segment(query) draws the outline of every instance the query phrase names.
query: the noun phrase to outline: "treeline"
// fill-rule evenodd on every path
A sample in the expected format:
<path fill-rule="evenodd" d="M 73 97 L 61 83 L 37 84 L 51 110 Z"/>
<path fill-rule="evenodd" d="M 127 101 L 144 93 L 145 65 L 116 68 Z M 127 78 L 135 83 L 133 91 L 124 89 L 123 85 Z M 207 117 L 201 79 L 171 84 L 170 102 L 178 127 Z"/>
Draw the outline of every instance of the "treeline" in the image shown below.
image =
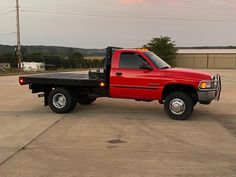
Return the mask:
<path fill-rule="evenodd" d="M 88 59 L 84 59 L 84 56 L 79 52 L 74 52 L 67 56 L 63 57 L 65 56 L 48 55 L 44 55 L 41 53 L 35 53 L 29 54 L 21 53 L 23 54 L 22 57 L 24 62 L 41 62 L 46 64 L 47 65 L 52 65 L 57 67 L 58 68 L 97 68 L 102 66 L 103 62 L 102 60 L 94 59 L 96 60 Z M 16 68 L 17 66 L 17 61 L 15 53 L 4 53 L 0 55 L 0 63 L 10 63 L 11 65 L 11 67 Z"/>
<path fill-rule="evenodd" d="M 78 52 L 84 55 L 85 56 L 104 56 L 105 52 L 105 49 L 87 49 L 79 48 L 67 47 L 49 46 L 41 46 L 37 45 L 31 46 L 23 46 L 25 45 L 21 46 L 23 55 L 27 56 L 27 55 L 35 53 L 40 53 L 46 56 L 68 56 L 75 52 Z M 0 43 L 0 55 L 1 55 L 5 53 L 14 53 L 16 48 L 16 46 L 2 45 Z"/>
<path fill-rule="evenodd" d="M 14 53 L 4 53 L 0 55 L 0 63 L 10 63 L 11 67 L 16 68 L 17 67 L 17 63 L 16 56 Z"/>

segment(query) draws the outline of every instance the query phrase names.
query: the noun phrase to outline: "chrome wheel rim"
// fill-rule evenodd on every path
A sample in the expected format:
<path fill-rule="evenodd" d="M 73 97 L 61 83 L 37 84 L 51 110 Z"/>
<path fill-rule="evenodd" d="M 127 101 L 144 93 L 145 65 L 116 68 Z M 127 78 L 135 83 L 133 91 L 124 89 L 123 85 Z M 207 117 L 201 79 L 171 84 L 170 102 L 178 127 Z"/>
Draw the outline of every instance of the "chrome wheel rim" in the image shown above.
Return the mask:
<path fill-rule="evenodd" d="M 58 93 L 54 95 L 53 98 L 53 104 L 56 108 L 61 109 L 64 107 L 65 107 L 66 103 L 66 98 L 63 94 L 59 93 Z"/>
<path fill-rule="evenodd" d="M 171 100 L 171 101 L 169 105 L 169 108 L 172 113 L 176 115 L 180 115 L 184 113 L 186 109 L 186 107 L 184 101 L 180 99 L 175 99 Z"/>

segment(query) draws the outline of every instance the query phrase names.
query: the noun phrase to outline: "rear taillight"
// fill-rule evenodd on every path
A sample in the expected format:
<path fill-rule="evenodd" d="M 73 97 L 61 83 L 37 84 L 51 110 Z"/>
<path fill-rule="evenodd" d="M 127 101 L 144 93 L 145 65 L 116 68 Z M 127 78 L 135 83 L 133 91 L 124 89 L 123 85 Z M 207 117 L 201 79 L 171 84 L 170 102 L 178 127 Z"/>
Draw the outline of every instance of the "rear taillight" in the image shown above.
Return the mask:
<path fill-rule="evenodd" d="M 19 81 L 20 85 L 24 85 L 25 83 L 23 78 L 19 78 Z"/>

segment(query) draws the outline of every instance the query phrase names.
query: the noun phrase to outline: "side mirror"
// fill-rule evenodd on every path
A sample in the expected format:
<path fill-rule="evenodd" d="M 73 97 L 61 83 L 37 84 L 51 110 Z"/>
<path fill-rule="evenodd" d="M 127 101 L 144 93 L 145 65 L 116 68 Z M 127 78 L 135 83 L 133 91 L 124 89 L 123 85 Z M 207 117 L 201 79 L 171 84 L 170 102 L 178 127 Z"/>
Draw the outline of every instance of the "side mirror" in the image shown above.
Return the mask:
<path fill-rule="evenodd" d="M 153 70 L 153 69 L 147 62 L 143 62 L 139 67 L 141 69 Z"/>

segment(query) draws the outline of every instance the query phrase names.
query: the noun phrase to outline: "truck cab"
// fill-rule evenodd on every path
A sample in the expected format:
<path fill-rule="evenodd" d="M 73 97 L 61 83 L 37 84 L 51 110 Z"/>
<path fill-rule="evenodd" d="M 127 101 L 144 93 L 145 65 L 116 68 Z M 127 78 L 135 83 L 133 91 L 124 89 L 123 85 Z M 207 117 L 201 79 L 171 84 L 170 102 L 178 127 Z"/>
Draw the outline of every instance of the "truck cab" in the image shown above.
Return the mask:
<path fill-rule="evenodd" d="M 133 99 L 137 101 L 159 101 L 159 103 L 164 104 L 165 111 L 170 118 L 177 120 L 186 120 L 191 116 L 194 107 L 198 102 L 201 104 L 210 104 L 212 100 L 220 100 L 221 84 L 221 80 L 219 75 L 211 76 L 210 74 L 190 69 L 177 68 L 173 68 L 154 53 L 145 49 L 126 49 L 111 47 L 107 47 L 104 63 L 104 71 L 89 72 L 88 77 L 75 75 L 66 78 L 66 74 L 57 75 L 53 74 L 48 76 L 44 75 L 19 77 L 21 85 L 29 84 L 33 92 L 36 93 L 42 92 L 45 99 L 45 105 L 49 105 L 52 110 L 57 113 L 64 113 L 72 111 L 78 101 L 79 104 L 90 104 L 100 97 L 105 97 L 129 99 Z"/>
<path fill-rule="evenodd" d="M 171 67 L 156 56 L 158 58 L 154 58 L 155 56 L 154 54 L 144 49 L 126 50 L 117 50 L 114 54 L 112 60 L 110 76 L 110 96 L 114 98 L 128 98 L 144 100 L 160 100 L 161 96 L 161 88 L 164 77 L 165 78 L 164 74 L 160 68 L 164 67 L 167 68 Z M 157 67 L 155 63 L 159 63 Z"/>

